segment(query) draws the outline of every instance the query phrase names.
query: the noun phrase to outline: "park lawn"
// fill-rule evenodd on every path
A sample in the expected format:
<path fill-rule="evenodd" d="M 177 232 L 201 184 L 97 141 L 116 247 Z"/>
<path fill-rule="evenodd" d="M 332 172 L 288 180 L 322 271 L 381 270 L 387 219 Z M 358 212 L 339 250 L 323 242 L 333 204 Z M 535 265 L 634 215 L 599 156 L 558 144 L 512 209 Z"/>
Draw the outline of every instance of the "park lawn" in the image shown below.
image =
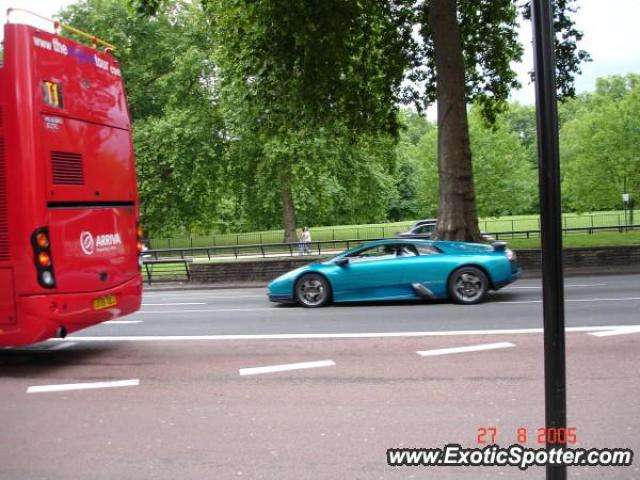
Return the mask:
<path fill-rule="evenodd" d="M 223 246 L 263 244 L 281 243 L 284 235 L 282 230 L 265 231 L 185 237 L 181 238 L 151 238 L 151 247 L 157 249 L 168 248 L 218 247 Z M 324 241 L 354 239 L 368 239 L 393 237 L 396 233 L 407 230 L 414 221 L 403 221 L 403 222 L 371 224 L 315 227 L 311 226 L 312 241 Z M 481 231 L 490 233 L 532 230 L 539 230 L 539 216 L 534 214 L 480 219 L 479 224 Z M 621 211 L 603 211 L 583 214 L 564 214 L 562 223 L 564 228 L 579 227 L 593 227 L 625 224 L 625 214 Z M 634 223 L 640 223 L 640 211 L 635 211 Z"/>
<path fill-rule="evenodd" d="M 568 235 L 563 237 L 563 248 L 591 247 L 612 246 L 640 245 L 640 230 L 626 232 L 620 233 L 616 231 L 599 232 L 589 235 L 584 233 L 580 234 Z M 530 239 L 505 239 L 509 246 L 515 250 L 540 248 L 540 238 L 532 238 Z"/>

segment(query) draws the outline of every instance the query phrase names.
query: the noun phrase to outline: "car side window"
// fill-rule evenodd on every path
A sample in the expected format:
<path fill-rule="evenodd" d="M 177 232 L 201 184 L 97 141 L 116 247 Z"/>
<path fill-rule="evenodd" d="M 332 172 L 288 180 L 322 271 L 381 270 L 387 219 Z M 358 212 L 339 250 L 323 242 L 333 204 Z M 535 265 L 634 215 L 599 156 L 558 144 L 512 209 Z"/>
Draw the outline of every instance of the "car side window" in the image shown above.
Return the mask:
<path fill-rule="evenodd" d="M 411 257 L 418 256 L 418 250 L 417 252 L 415 245 L 406 244 L 404 245 L 398 245 L 397 248 L 396 253 L 398 257 Z"/>
<path fill-rule="evenodd" d="M 379 245 L 361 250 L 353 253 L 348 256 L 353 261 L 362 261 L 381 260 L 387 258 L 395 258 L 395 249 L 390 245 Z"/>
<path fill-rule="evenodd" d="M 395 258 L 402 258 L 406 257 L 417 256 L 418 252 L 413 245 L 405 244 L 386 244 L 384 245 L 379 245 L 355 252 L 349 255 L 351 261 L 359 262 L 362 261 L 374 261 Z"/>
<path fill-rule="evenodd" d="M 431 233 L 434 229 L 435 225 L 427 224 L 428 225 L 423 225 L 415 229 L 414 232 L 415 233 L 421 234 L 426 233 Z"/>
<path fill-rule="evenodd" d="M 418 252 L 420 256 L 424 256 L 437 254 L 441 253 L 438 249 L 430 245 L 417 245 L 416 247 Z"/>

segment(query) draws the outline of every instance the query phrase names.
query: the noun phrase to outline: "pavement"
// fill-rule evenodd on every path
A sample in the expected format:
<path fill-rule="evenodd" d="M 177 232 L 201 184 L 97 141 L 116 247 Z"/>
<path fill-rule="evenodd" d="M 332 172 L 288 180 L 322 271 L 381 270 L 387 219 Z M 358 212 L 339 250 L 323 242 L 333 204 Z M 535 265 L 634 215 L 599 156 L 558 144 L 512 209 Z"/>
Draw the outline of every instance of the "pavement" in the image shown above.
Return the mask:
<path fill-rule="evenodd" d="M 1 479 L 222 479 L 253 478 L 276 479 L 445 479 L 544 478 L 544 468 L 533 467 L 524 472 L 512 467 L 391 467 L 386 464 L 386 449 L 400 447 L 441 447 L 450 442 L 477 447 L 481 428 L 496 428 L 496 443 L 504 447 L 516 442 L 518 429 L 527 429 L 526 446 L 538 447 L 537 430 L 544 426 L 544 387 L 541 290 L 539 280 L 528 278 L 492 295 L 487 303 L 473 306 L 418 302 L 354 304 L 314 310 L 269 304 L 264 288 L 146 292 L 142 312 L 86 330 L 68 338 L 19 349 L 0 350 L 0 409 Z M 577 447 L 625 447 L 640 451 L 640 274 L 568 278 L 566 287 L 568 425 L 577 429 Z M 570 467 L 570 479 L 640 479 L 638 460 L 630 467 Z"/>

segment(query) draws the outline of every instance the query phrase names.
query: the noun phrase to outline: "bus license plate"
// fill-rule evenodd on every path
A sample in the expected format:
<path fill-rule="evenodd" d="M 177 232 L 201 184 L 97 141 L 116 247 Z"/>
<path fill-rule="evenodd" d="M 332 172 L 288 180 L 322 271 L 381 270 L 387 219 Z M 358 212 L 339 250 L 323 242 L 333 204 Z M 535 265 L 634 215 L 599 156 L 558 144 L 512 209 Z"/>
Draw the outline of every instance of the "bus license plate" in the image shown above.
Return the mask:
<path fill-rule="evenodd" d="M 94 310 L 100 310 L 115 306 L 117 303 L 117 299 L 115 295 L 108 295 L 103 297 L 97 298 L 93 300 L 93 306 Z"/>

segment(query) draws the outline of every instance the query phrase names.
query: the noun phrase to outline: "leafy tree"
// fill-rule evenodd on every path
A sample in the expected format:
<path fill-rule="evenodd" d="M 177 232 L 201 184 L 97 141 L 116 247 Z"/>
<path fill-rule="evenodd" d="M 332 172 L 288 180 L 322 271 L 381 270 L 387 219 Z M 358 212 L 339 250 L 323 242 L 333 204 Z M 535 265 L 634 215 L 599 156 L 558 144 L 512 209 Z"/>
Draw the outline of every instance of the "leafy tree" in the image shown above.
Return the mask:
<path fill-rule="evenodd" d="M 388 200 L 393 190 L 391 172 L 395 158 L 394 143 L 389 137 L 363 135 L 354 140 L 349 137 L 347 129 L 338 123 L 328 127 L 309 132 L 298 129 L 263 142 L 246 135 L 232 142 L 230 170 L 234 190 L 242 197 L 241 202 L 251 209 L 247 216 L 253 228 L 274 228 L 281 225 L 281 191 L 273 188 L 273 179 L 281 174 L 282 162 L 291 166 L 292 195 L 299 224 L 316 225 L 343 223 L 358 223 L 362 221 L 381 221 L 385 219 Z"/>
<path fill-rule="evenodd" d="M 396 100 L 409 54 L 407 45 L 412 39 L 405 18 L 407 9 L 395 9 L 393 3 L 348 1 L 296 2 L 281 0 L 219 0 L 203 2 L 212 26 L 219 77 L 219 90 L 225 117 L 234 136 L 242 142 L 249 142 L 258 157 L 242 170 L 244 183 L 252 190 L 255 185 L 254 205 L 266 212 L 280 209 L 287 242 L 295 240 L 296 212 L 299 205 L 308 212 L 314 203 L 320 216 L 325 209 L 331 188 L 361 194 L 380 181 L 384 184 L 385 168 L 380 155 L 372 154 L 371 146 L 377 143 L 388 144 L 386 137 L 395 135 L 398 129 Z M 359 174 L 345 179 L 341 172 L 346 169 Z M 374 185 L 363 184 L 368 177 L 374 181 Z"/>
<path fill-rule="evenodd" d="M 470 146 L 476 168 L 475 182 L 477 191 L 477 205 L 479 216 L 492 216 L 509 215 L 530 212 L 536 200 L 536 172 L 528 159 L 528 149 L 517 133 L 510 130 L 507 114 L 501 114 L 497 116 L 492 126 L 488 126 L 479 109 L 473 108 L 470 114 Z M 428 216 L 437 212 L 439 195 L 438 188 L 437 132 L 434 128 L 426 133 L 413 151 L 409 153 L 412 157 L 424 160 L 420 181 L 422 188 L 420 195 L 422 216 Z"/>
<path fill-rule="evenodd" d="M 404 110 L 399 113 L 402 127 L 397 148 L 398 161 L 395 176 L 396 193 L 391 199 L 388 216 L 390 220 L 395 221 L 410 219 L 415 219 L 422 216 L 425 209 L 423 204 L 421 190 L 427 186 L 422 179 L 424 175 L 424 163 L 431 159 L 423 158 L 416 154 L 416 147 L 428 131 L 435 130 L 435 126 L 415 112 Z M 426 208 L 431 212 L 433 204 Z"/>
<path fill-rule="evenodd" d="M 534 105 L 525 105 L 515 102 L 508 105 L 504 113 L 504 117 L 506 124 L 508 130 L 516 134 L 522 143 L 532 154 L 531 160 L 535 165 L 536 161 L 535 151 L 537 144 L 536 114 Z"/>
<path fill-rule="evenodd" d="M 215 75 L 210 48 L 212 41 L 201 8 L 189 2 L 175 2 L 161 6 L 153 21 L 132 16 L 124 3 L 118 0 L 84 0 L 67 8 L 60 13 L 61 20 L 106 39 L 117 46 L 115 53 L 121 65 L 128 94 L 133 125 L 142 219 L 151 232 L 168 234 L 177 231 L 187 231 L 195 227 L 210 229 L 217 215 L 228 203 L 221 200 L 225 193 L 222 173 L 226 151 L 225 126 L 220 114 L 213 86 Z"/>
<path fill-rule="evenodd" d="M 561 156 L 564 171 L 563 188 L 566 202 L 569 208 L 580 211 L 619 209 L 621 204 L 621 194 L 624 188 L 637 199 L 640 194 L 640 74 L 630 74 L 625 76 L 615 76 L 598 79 L 595 93 L 578 100 L 584 107 L 577 109 L 574 118 L 566 122 L 561 131 Z"/>
<path fill-rule="evenodd" d="M 438 149 L 440 194 L 438 222 L 436 238 L 481 241 L 477 219 L 476 202 L 466 106 L 467 101 L 476 102 L 489 123 L 494 122 L 498 113 L 503 109 L 510 89 L 518 86 L 515 73 L 509 65 L 522 57 L 522 48 L 517 39 L 518 4 L 511 0 L 426 0 L 421 7 L 421 31 L 424 41 L 421 69 L 414 73 L 414 78 L 426 78 L 425 94 L 422 99 L 425 104 L 438 100 Z M 576 48 L 582 34 L 574 28 L 570 15 L 574 11 L 573 0 L 554 0 L 558 89 L 561 96 L 574 94 L 573 75 L 579 71 L 579 63 L 589 58 L 587 54 Z M 521 8 L 525 17 L 529 17 L 529 2 Z"/>
<path fill-rule="evenodd" d="M 522 48 L 517 39 L 518 2 L 514 0 L 446 0 L 363 2 L 357 0 L 316 2 L 281 0 L 202 0 L 213 26 L 225 113 L 239 136 L 253 135 L 263 145 L 276 140 L 280 151 L 285 142 L 277 137 L 297 129 L 312 131 L 327 128 L 335 120 L 345 124 L 355 137 L 363 132 L 384 131 L 394 134 L 397 128 L 395 104 L 400 97 L 423 106 L 438 100 L 438 164 L 440 191 L 438 237 L 465 240 L 481 240 L 478 228 L 466 102 L 476 102 L 490 124 L 504 105 L 510 89 L 518 85 L 511 63 L 521 58 Z M 570 16 L 575 10 L 574 0 L 554 0 L 558 89 L 561 96 L 574 94 L 572 78 L 588 55 L 576 48 L 582 34 L 575 29 Z M 282 216 L 288 239 L 292 239 L 295 217 L 293 169 L 282 154 L 276 166 L 270 169 L 272 187 L 281 193 Z M 148 14 L 158 8 L 162 0 L 129 0 L 138 10 Z M 408 78 L 415 82 L 424 81 L 423 88 L 400 88 L 400 82 L 407 67 L 413 69 Z M 412 34 L 417 25 L 424 41 L 417 44 Z M 529 2 L 521 8 L 525 18 L 529 15 Z"/>
<path fill-rule="evenodd" d="M 492 127 L 487 126 L 478 108 L 473 108 L 470 114 L 470 133 L 471 147 L 476 173 L 477 204 L 479 214 L 484 217 L 490 217 L 529 213 L 537 200 L 537 171 L 530 161 L 529 156 L 530 150 L 517 134 L 509 130 L 506 113 L 497 117 Z"/>

